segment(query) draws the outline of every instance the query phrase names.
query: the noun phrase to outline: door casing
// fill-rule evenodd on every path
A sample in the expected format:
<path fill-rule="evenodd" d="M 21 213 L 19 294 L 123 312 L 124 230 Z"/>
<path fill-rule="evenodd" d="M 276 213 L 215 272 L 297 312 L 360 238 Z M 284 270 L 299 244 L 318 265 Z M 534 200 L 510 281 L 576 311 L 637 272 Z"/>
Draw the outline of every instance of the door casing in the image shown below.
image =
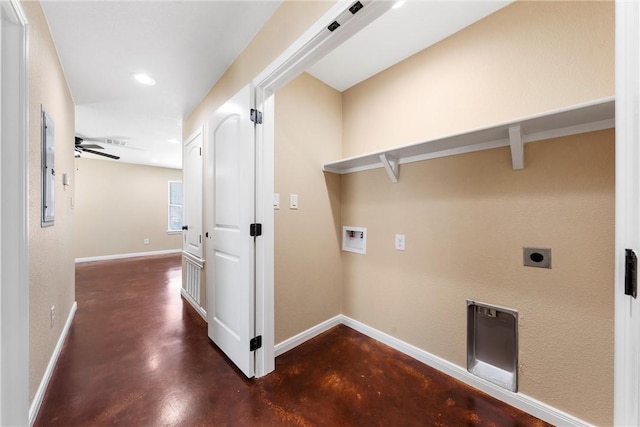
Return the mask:
<path fill-rule="evenodd" d="M 0 30 L 2 46 L 0 60 L 2 82 L 0 92 L 2 103 L 0 107 L 0 129 L 1 133 L 0 160 L 0 328 L 0 425 L 26 425 L 29 420 L 29 266 L 28 243 L 28 39 L 27 18 L 18 0 L 1 0 L 2 16 Z"/>

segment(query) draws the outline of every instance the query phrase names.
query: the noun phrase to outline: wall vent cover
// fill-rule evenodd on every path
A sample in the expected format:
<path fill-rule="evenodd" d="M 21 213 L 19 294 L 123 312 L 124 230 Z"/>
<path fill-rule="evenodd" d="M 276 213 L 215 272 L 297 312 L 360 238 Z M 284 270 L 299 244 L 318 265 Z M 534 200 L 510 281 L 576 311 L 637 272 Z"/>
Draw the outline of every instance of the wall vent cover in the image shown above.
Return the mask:
<path fill-rule="evenodd" d="M 467 371 L 490 382 L 513 392 L 517 392 L 518 354 L 518 311 L 467 300 Z"/>

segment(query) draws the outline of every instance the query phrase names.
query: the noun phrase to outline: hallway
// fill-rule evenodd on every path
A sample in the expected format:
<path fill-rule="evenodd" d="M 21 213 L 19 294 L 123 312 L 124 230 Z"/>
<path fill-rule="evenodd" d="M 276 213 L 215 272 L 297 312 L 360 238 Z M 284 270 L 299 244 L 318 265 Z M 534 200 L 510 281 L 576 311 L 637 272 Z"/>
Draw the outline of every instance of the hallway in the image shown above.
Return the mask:
<path fill-rule="evenodd" d="M 112 425 L 135 426 L 336 426 L 420 426 L 543 426 L 547 424 L 466 386 L 345 326 L 339 326 L 277 358 L 275 372 L 262 379 L 247 380 L 207 338 L 206 324 L 180 296 L 181 276 L 180 254 L 78 264 L 76 268 L 76 294 L 78 309 L 35 424 L 39 426 L 89 426 Z"/>

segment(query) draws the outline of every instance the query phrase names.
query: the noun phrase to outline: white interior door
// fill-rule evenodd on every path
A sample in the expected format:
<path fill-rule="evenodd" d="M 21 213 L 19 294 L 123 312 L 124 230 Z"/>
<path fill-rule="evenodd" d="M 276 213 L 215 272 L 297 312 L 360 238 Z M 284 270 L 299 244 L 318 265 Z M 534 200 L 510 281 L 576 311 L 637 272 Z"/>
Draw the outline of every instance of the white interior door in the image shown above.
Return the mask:
<path fill-rule="evenodd" d="M 183 158 L 183 251 L 190 253 L 202 259 L 202 170 L 203 166 L 202 159 L 202 147 L 203 139 L 202 132 L 200 129 L 186 141 L 184 145 Z"/>
<path fill-rule="evenodd" d="M 254 125 L 250 119 L 251 87 L 246 86 L 213 114 L 208 123 L 207 155 L 208 159 L 208 180 L 213 181 L 207 183 L 209 206 L 206 223 L 208 232 L 206 270 L 208 334 L 213 341 L 242 371 L 248 377 L 254 376 L 254 354 L 250 349 L 250 341 L 254 336 L 254 317 L 255 313 L 254 292 L 255 271 L 254 266 L 255 243 L 249 229 L 255 218 L 255 178 Z"/>

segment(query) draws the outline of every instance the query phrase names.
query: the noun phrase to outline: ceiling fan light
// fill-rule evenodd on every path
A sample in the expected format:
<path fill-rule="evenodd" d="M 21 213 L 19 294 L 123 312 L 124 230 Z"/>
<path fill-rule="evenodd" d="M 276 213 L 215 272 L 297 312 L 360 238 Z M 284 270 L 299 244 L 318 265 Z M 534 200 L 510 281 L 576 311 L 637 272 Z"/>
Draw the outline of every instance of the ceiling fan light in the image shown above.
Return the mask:
<path fill-rule="evenodd" d="M 135 80 L 143 85 L 152 86 L 156 84 L 156 81 L 152 78 L 146 74 L 142 73 L 133 73 L 132 75 Z"/>

